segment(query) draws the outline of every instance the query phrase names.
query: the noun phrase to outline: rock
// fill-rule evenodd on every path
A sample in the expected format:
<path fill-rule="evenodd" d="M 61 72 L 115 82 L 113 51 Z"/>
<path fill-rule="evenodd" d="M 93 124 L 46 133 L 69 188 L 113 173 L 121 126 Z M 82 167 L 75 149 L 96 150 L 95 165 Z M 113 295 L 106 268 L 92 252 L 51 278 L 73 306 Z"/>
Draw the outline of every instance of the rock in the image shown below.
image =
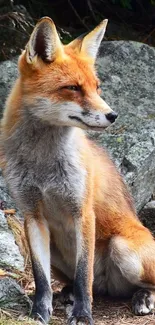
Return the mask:
<path fill-rule="evenodd" d="M 135 200 L 136 207 L 138 211 L 149 201 L 154 190 L 155 186 L 155 112 L 154 108 L 155 98 L 155 76 L 154 72 L 155 68 L 155 49 L 141 43 L 124 41 L 116 41 L 112 42 L 103 42 L 97 64 L 98 73 L 102 83 L 102 96 L 111 107 L 120 114 L 116 121 L 115 125 L 110 127 L 106 132 L 102 133 L 93 132 L 89 133 L 91 137 L 95 139 L 99 145 L 106 147 L 111 156 L 119 169 L 128 185 Z M 4 108 L 4 101 L 17 75 L 16 60 L 4 62 L 0 64 L 1 77 L 0 86 L 0 111 Z"/>
<path fill-rule="evenodd" d="M 21 53 L 21 51 L 25 46 L 28 40 L 30 34 L 33 28 L 34 24 L 32 17 L 31 17 L 24 6 L 20 5 L 8 5 L 7 1 L 5 1 L 5 7 L 0 8 L 0 12 L 1 26 L 3 26 L 4 27 L 0 29 L 0 61 L 3 60 L 9 59 L 14 56 Z"/>
<path fill-rule="evenodd" d="M 103 42 L 97 64 L 97 67 L 102 84 L 102 94 L 107 103 L 120 115 L 114 125 L 109 128 L 105 133 L 93 133 L 91 136 L 101 145 L 106 147 L 111 155 L 130 188 L 131 192 L 134 197 L 137 210 L 139 211 L 150 199 L 155 187 L 155 97 L 155 49 L 141 43 L 121 41 L 116 41 L 112 42 Z"/>
<path fill-rule="evenodd" d="M 140 218 L 145 226 L 148 227 L 155 235 L 155 200 L 151 200 L 153 201 L 148 202 L 141 211 L 140 214 Z"/>
<path fill-rule="evenodd" d="M 14 279 L 7 277 L 0 279 L 0 304 L 1 308 L 7 308 L 16 310 L 20 310 L 20 314 L 22 311 L 27 313 L 27 310 L 30 309 L 31 305 L 31 300 L 25 294 L 23 289 L 19 286 Z"/>
<path fill-rule="evenodd" d="M 0 171 L 0 207 L 1 209 L 5 208 L 4 209 L 8 208 L 9 209 L 15 208 L 15 205 L 13 200 L 10 196 L 9 194 L 9 190 L 7 189 L 5 181 L 2 175 L 1 169 Z"/>
<path fill-rule="evenodd" d="M 17 67 L 17 58 L 16 58 L 11 61 L 7 61 L 0 63 L 0 70 L 1 74 L 0 83 L 0 118 L 2 115 L 2 110 L 3 112 L 5 102 L 8 95 L 12 87 L 14 82 L 17 77 L 18 72 Z"/>
<path fill-rule="evenodd" d="M 13 234 L 9 228 L 4 214 L 3 211 L 0 210 L 0 268 L 2 268 L 8 270 L 13 268 L 22 271 L 24 270 L 24 260 L 20 253 L 19 249 L 15 242 L 15 240 Z"/>

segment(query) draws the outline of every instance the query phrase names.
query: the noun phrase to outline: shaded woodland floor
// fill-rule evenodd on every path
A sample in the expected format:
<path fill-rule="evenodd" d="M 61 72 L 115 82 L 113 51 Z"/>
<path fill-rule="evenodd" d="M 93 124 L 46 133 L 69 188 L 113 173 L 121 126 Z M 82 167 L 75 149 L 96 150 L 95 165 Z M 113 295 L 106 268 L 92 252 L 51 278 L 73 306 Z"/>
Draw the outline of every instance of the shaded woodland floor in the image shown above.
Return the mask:
<path fill-rule="evenodd" d="M 119 301 L 113 300 L 106 298 L 94 301 L 93 310 L 94 325 L 139 325 L 155 325 L 155 315 L 153 314 L 151 315 L 138 317 L 133 315 L 131 311 L 131 306 L 130 301 Z M 19 315 L 14 315 L 12 311 L 8 311 L 2 310 L 0 320 L 0 325 L 39 325 L 40 323 L 35 322 L 30 319 L 24 317 L 24 318 Z M 61 304 L 54 302 L 54 308 L 53 317 L 49 325 L 63 325 L 67 324 L 67 318 L 65 314 L 65 308 Z"/>

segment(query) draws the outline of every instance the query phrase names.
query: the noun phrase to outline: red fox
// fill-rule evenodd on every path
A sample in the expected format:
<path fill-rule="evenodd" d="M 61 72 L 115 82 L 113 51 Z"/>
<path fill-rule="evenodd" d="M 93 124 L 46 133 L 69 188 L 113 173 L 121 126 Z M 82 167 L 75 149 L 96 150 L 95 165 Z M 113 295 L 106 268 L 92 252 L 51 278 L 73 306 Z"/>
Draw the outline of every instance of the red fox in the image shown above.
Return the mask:
<path fill-rule="evenodd" d="M 68 286 L 73 288 L 74 300 L 72 313 L 69 319 L 69 324 L 77 323 L 81 320 L 87 324 L 93 325 L 92 312 L 92 295 L 97 294 L 124 297 L 132 296 L 132 310 L 137 315 L 142 315 L 150 313 L 154 307 L 155 295 L 155 244 L 154 239 L 149 230 L 143 226 L 136 215 L 132 200 L 122 179 L 106 152 L 97 146 L 87 138 L 83 130 L 103 130 L 116 120 L 117 115 L 100 96 L 100 84 L 96 74 L 94 65 L 97 53 L 107 25 L 106 19 L 91 32 L 76 39 L 67 45 L 63 46 L 60 40 L 53 21 L 46 16 L 38 22 L 25 49 L 19 59 L 19 77 L 7 101 L 1 124 L 1 143 L 3 171 L 11 192 L 17 204 L 25 218 L 25 230 L 30 249 L 36 289 L 32 313 L 33 317 L 47 324 L 52 313 L 51 268 L 54 277 L 64 282 Z"/>

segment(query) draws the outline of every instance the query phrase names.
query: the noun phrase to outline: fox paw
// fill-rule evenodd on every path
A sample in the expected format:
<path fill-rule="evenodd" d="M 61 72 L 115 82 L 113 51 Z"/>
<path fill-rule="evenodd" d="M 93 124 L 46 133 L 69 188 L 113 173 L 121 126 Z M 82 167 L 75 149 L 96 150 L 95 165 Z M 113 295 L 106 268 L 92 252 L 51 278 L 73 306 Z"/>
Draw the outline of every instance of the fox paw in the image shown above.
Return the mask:
<path fill-rule="evenodd" d="M 32 310 L 31 317 L 40 322 L 40 323 L 47 324 L 48 324 L 49 321 L 51 317 L 52 313 L 52 304 L 49 303 L 48 305 L 43 302 L 40 301 L 40 302 L 35 303 Z"/>
<path fill-rule="evenodd" d="M 151 313 L 154 308 L 154 298 L 150 290 L 142 289 L 138 291 L 133 295 L 132 302 L 132 310 L 135 315 L 145 315 Z"/>
<path fill-rule="evenodd" d="M 68 325 L 78 325 L 76 324 L 83 325 L 93 325 L 94 323 L 92 318 L 87 316 L 74 317 L 74 316 L 70 318 L 68 322 Z"/>
<path fill-rule="evenodd" d="M 79 305 L 74 306 L 70 317 L 69 316 L 68 324 L 71 325 L 81 324 L 82 325 L 93 325 L 94 323 L 92 318 L 91 311 L 86 308 L 82 307 L 81 304 Z"/>

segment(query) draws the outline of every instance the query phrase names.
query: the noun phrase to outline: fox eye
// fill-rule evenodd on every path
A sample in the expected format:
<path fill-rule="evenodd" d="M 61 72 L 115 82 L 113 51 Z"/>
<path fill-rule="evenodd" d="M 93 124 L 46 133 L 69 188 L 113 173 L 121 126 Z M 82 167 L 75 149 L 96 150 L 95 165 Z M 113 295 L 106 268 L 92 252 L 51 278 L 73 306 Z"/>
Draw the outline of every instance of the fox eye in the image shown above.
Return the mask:
<path fill-rule="evenodd" d="M 66 86 L 62 88 L 67 89 L 73 91 L 80 91 L 81 90 L 80 86 L 74 85 L 69 85 L 71 86 Z"/>

